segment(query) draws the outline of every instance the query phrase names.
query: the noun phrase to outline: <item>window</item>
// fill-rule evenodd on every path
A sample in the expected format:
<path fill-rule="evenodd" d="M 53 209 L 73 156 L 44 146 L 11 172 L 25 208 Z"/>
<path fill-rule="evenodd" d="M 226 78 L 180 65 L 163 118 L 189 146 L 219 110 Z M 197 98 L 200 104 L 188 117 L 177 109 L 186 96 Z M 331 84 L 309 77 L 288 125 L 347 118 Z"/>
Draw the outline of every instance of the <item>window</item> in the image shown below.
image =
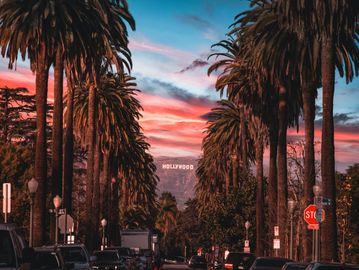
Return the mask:
<path fill-rule="evenodd" d="M 10 235 L 9 231 L 0 230 L 0 268 L 11 267 L 16 267 L 16 261 L 14 249 L 12 241 Z"/>

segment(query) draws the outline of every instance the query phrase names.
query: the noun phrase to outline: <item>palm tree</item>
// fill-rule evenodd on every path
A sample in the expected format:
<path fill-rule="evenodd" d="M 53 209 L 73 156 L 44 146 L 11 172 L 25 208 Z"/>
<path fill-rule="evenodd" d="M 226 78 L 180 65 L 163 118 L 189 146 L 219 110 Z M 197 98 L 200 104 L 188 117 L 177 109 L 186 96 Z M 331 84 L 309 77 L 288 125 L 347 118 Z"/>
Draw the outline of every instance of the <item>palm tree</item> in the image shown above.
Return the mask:
<path fill-rule="evenodd" d="M 34 234 L 35 244 L 38 245 L 42 244 L 44 237 L 45 219 L 46 215 L 45 210 L 47 178 L 46 145 L 46 112 L 47 92 L 48 72 L 55 54 L 53 48 L 66 48 L 64 59 L 72 59 L 76 51 L 73 47 L 74 36 L 82 46 L 82 51 L 79 53 L 88 57 L 91 47 L 87 44 L 93 44 L 93 32 L 102 33 L 105 25 L 102 14 L 95 12 L 89 12 L 90 4 L 86 1 L 60 1 L 35 0 L 30 3 L 19 0 L 13 1 L 9 0 L 1 1 L 0 8 L 0 19 L 1 23 L 0 28 L 1 38 L 0 43 L 2 56 L 9 58 L 9 68 L 12 68 L 19 55 L 25 60 L 25 56 L 29 58 L 32 70 L 36 73 L 36 95 L 37 129 L 35 164 L 35 176 L 39 183 L 39 185 L 35 200 L 34 224 L 35 230 Z"/>
<path fill-rule="evenodd" d="M 175 225 L 177 221 L 177 214 L 178 212 L 176 198 L 169 192 L 163 192 L 160 197 L 159 200 L 159 209 L 156 224 L 156 228 L 162 232 L 164 236 L 164 241 L 166 241 L 169 232 Z"/>
<path fill-rule="evenodd" d="M 335 74 L 334 70 L 336 65 L 341 76 L 346 75 L 347 82 L 351 81 L 354 71 L 357 71 L 357 45 L 353 43 L 357 40 L 356 25 L 359 7 L 357 1 L 303 1 L 296 5 L 289 1 L 278 1 L 276 8 L 283 18 L 282 23 L 300 36 L 306 42 L 310 41 L 308 47 L 312 47 L 312 56 L 314 60 L 311 65 L 305 65 L 306 70 L 301 70 L 303 83 L 302 89 L 304 105 L 304 115 L 306 132 L 305 161 L 305 194 L 306 202 L 310 203 L 313 197 L 312 188 L 314 181 L 314 148 L 313 144 L 314 130 L 312 122 L 314 118 L 314 106 L 315 90 L 310 90 L 316 82 L 311 80 L 312 74 L 318 72 L 322 74 L 323 96 L 323 121 L 322 144 L 322 177 L 325 195 L 331 198 L 335 198 L 334 158 L 333 99 Z M 336 253 L 335 204 L 329 214 L 329 221 L 324 226 L 326 232 L 325 237 L 330 235 L 329 244 L 324 245 L 325 257 L 329 260 Z M 305 258 L 309 259 L 310 243 L 304 243 Z M 306 236 L 303 241 L 306 242 Z"/>

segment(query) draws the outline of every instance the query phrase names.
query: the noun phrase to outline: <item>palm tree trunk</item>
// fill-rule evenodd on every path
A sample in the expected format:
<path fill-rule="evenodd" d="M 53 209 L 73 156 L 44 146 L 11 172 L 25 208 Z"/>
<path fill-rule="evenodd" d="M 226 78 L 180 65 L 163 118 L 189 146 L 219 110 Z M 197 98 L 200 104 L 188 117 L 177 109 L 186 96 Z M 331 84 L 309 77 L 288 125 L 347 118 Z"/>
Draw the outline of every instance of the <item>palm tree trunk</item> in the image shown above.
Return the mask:
<path fill-rule="evenodd" d="M 108 201 L 110 197 L 109 194 L 109 187 L 110 183 L 109 174 L 109 151 L 106 150 L 103 157 L 103 176 L 100 183 L 100 200 L 101 206 L 100 204 L 101 213 L 101 217 L 108 219 L 109 217 L 109 212 L 108 214 L 109 206 Z"/>
<path fill-rule="evenodd" d="M 239 165 L 238 161 L 238 157 L 237 153 L 234 153 L 232 158 L 233 158 L 232 166 L 233 178 L 232 183 L 233 181 L 233 189 L 235 193 L 238 189 L 239 182 L 238 179 L 238 169 Z"/>
<path fill-rule="evenodd" d="M 281 244 L 280 253 L 283 257 L 285 253 L 285 243 L 287 228 L 287 205 L 288 195 L 287 172 L 287 90 L 284 85 L 280 85 L 279 90 L 278 117 L 278 154 L 277 158 L 278 174 L 278 181 L 277 185 L 278 197 L 278 206 L 277 210 L 278 218 L 278 223 L 280 231 L 280 240 Z"/>
<path fill-rule="evenodd" d="M 74 93 L 73 86 L 70 77 L 70 72 L 66 69 L 67 85 L 67 98 L 66 111 L 67 109 L 66 118 L 66 126 L 64 140 L 64 152 L 63 169 L 62 190 L 64 207 L 66 208 L 68 213 L 72 213 L 72 200 L 73 178 L 73 152 L 74 144 L 73 125 Z"/>
<path fill-rule="evenodd" d="M 303 108 L 305 131 L 304 163 L 304 193 L 305 207 L 313 202 L 313 191 L 312 187 L 314 186 L 316 177 L 315 172 L 315 163 L 314 140 L 314 130 L 315 108 L 315 104 L 316 88 L 313 83 L 307 83 L 302 87 Z M 302 234 L 303 234 L 302 240 L 303 250 L 303 256 L 305 261 L 310 261 L 312 253 L 311 231 L 308 230 L 306 226 L 303 226 Z"/>
<path fill-rule="evenodd" d="M 274 226 L 277 225 L 277 216 L 276 212 L 277 208 L 277 157 L 278 135 L 278 124 L 277 103 L 275 100 L 273 108 L 274 112 L 272 115 L 271 122 L 269 130 L 269 144 L 270 142 L 269 165 L 268 187 L 267 191 L 268 197 L 268 216 L 269 232 L 268 234 L 269 250 L 272 250 L 272 246 L 274 233 Z"/>
<path fill-rule="evenodd" d="M 323 110 L 322 133 L 321 158 L 321 168 L 323 191 L 323 196 L 332 200 L 332 205 L 326 209 L 326 221 L 322 225 L 322 259 L 330 261 L 332 260 L 337 261 L 338 259 L 337 247 L 336 208 L 336 192 L 335 169 L 334 129 L 333 112 L 334 86 L 335 79 L 334 62 L 334 43 L 331 37 L 327 37 L 322 39 L 322 74 L 323 96 Z"/>
<path fill-rule="evenodd" d="M 87 138 L 88 142 L 87 163 L 87 173 L 86 196 L 86 210 L 85 223 L 87 230 L 86 241 L 86 245 L 91 252 L 94 248 L 93 243 L 94 225 L 92 222 L 92 202 L 93 197 L 94 181 L 94 163 L 95 141 L 95 98 L 96 92 L 95 87 L 92 83 L 89 88 L 88 116 Z"/>
<path fill-rule="evenodd" d="M 244 170 L 242 169 L 246 170 L 248 165 L 248 155 L 247 142 L 246 144 L 247 138 L 246 125 L 245 110 L 244 105 L 243 103 L 239 105 L 240 113 L 240 120 L 241 140 L 242 149 L 241 156 L 241 169 Z"/>
<path fill-rule="evenodd" d="M 264 236 L 264 193 L 263 170 L 263 142 L 257 142 L 256 147 L 256 180 L 257 184 L 256 189 L 256 256 L 264 256 L 264 247 L 265 243 Z"/>
<path fill-rule="evenodd" d="M 225 188 L 226 196 L 230 195 L 229 194 L 230 184 L 230 167 L 228 163 L 230 162 L 226 161 L 226 169 L 227 167 L 225 174 Z"/>
<path fill-rule="evenodd" d="M 53 118 L 52 141 L 52 160 L 51 181 L 52 179 L 51 189 L 52 199 L 57 195 L 63 198 L 62 191 L 62 153 L 63 147 L 62 143 L 63 135 L 62 130 L 63 132 L 63 62 L 61 50 L 58 48 L 56 52 L 56 56 L 54 68 L 54 103 Z M 53 242 L 55 238 L 55 231 L 56 227 L 55 222 L 55 217 L 51 214 L 50 221 L 50 238 Z"/>
<path fill-rule="evenodd" d="M 99 246 L 100 242 L 99 240 L 98 229 L 100 225 L 100 178 L 101 152 L 100 137 L 101 135 L 97 131 L 96 137 L 96 141 L 94 157 L 94 182 L 93 199 L 92 201 L 93 213 L 92 217 L 93 219 L 92 223 L 94 224 L 94 228 L 96 233 L 94 235 L 94 246 L 97 247 Z"/>
<path fill-rule="evenodd" d="M 35 171 L 35 176 L 38 183 L 38 189 L 36 193 L 34 205 L 34 246 L 41 246 L 44 242 L 45 232 L 46 206 L 47 175 L 47 152 L 46 129 L 47 96 L 48 84 L 49 66 L 46 60 L 46 49 L 41 45 L 39 49 L 38 59 L 36 65 L 36 111 L 37 115 L 36 126 L 37 127 L 36 136 Z"/>
<path fill-rule="evenodd" d="M 112 187 L 111 202 L 112 206 L 111 209 L 110 226 L 111 226 L 110 230 L 111 234 L 110 238 L 113 243 L 111 244 L 115 245 L 119 245 L 120 244 L 119 240 L 119 230 L 120 232 L 119 225 L 119 183 L 118 179 L 112 183 Z"/>

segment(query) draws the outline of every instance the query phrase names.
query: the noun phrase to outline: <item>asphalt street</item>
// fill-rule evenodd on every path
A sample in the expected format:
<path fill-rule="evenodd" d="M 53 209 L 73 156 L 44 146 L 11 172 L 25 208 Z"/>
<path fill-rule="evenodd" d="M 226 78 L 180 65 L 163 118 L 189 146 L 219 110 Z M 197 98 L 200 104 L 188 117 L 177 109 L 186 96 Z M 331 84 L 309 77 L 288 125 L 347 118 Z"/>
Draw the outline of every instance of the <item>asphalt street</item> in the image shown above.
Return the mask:
<path fill-rule="evenodd" d="M 164 264 L 162 268 L 163 269 L 172 269 L 187 270 L 189 269 L 187 265 L 183 264 Z"/>

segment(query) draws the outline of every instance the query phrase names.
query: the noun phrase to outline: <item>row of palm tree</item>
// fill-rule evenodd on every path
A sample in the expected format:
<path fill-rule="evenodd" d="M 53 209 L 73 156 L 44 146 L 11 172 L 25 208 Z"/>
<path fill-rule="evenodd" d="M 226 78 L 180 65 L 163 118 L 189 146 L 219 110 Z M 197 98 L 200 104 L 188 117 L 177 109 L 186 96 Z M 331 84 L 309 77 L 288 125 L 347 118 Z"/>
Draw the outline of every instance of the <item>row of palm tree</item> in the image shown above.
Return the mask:
<path fill-rule="evenodd" d="M 321 164 L 323 195 L 335 201 L 335 173 L 333 107 L 335 68 L 349 83 L 358 72 L 359 57 L 357 28 L 359 9 L 358 2 L 349 0 L 327 1 L 281 1 L 260 0 L 251 2 L 251 9 L 240 14 L 236 18 L 228 35 L 228 39 L 213 46 L 222 48 L 221 52 L 214 54 L 219 60 L 209 68 L 209 73 L 219 70 L 221 73 L 217 79 L 216 88 L 221 94 L 225 93 L 228 100 L 220 102 L 220 115 L 209 121 L 208 134 L 203 143 L 204 150 L 199 169 L 199 179 L 215 186 L 221 173 L 213 174 L 211 166 L 214 162 L 223 164 L 217 168 L 224 174 L 227 154 L 236 151 L 244 151 L 243 142 L 253 140 L 254 145 L 257 181 L 257 242 L 256 246 L 258 255 L 263 255 L 265 245 L 263 220 L 264 216 L 263 169 L 263 149 L 269 142 L 269 170 L 267 191 L 268 197 L 268 223 L 271 232 L 274 225 L 279 225 L 282 248 L 284 245 L 288 219 L 287 212 L 288 189 L 287 178 L 287 129 L 292 126 L 299 128 L 300 115 L 303 115 L 305 134 L 305 160 L 304 199 L 307 205 L 313 201 L 312 187 L 315 181 L 314 130 L 315 104 L 318 87 L 323 87 L 323 111 Z M 337 258 L 335 203 L 328 210 L 327 220 L 323 225 L 323 258 L 329 260 Z M 304 259 L 309 260 L 311 252 L 308 229 L 303 228 L 303 243 Z M 221 121 L 225 122 L 226 132 L 216 127 Z M 242 153 L 242 165 L 248 162 Z M 205 172 L 208 178 L 201 177 L 201 171 Z M 249 132 L 238 123 L 242 122 Z M 236 114 L 230 115 L 234 107 Z M 279 254 L 284 255 L 284 247 Z"/>
<path fill-rule="evenodd" d="M 31 70 L 35 73 L 36 103 L 36 123 L 35 176 L 39 184 L 35 199 L 34 228 L 35 245 L 43 245 L 45 238 L 45 227 L 47 219 L 46 200 L 49 184 L 47 180 L 47 167 L 46 118 L 49 72 L 50 68 L 54 67 L 54 100 L 51 177 L 51 196 L 62 194 L 63 205 L 71 214 L 72 204 L 74 134 L 78 135 L 83 146 L 87 148 L 87 169 L 86 198 L 87 202 L 84 223 L 87 228 L 86 242 L 91 250 L 97 239 L 92 237 L 97 230 L 100 215 L 107 216 L 110 208 L 106 201 L 111 190 L 109 186 L 113 177 L 117 179 L 113 185 L 115 198 L 110 202 L 116 205 L 118 201 L 119 178 L 123 182 L 135 181 L 138 192 L 136 202 L 153 204 L 157 180 L 152 158 L 148 153 L 148 146 L 138 123 L 141 107 L 135 96 L 136 90 L 134 80 L 126 72 L 130 72 L 132 65 L 128 41 L 127 25 L 135 30 L 135 21 L 130 13 L 126 0 L 77 0 L 71 1 L 37 0 L 26 1 L 18 0 L 5 0 L 0 2 L 0 40 L 1 54 L 9 60 L 9 68 L 14 68 L 19 57 L 23 60 L 29 59 Z M 63 120 L 63 93 L 64 77 L 67 81 L 66 106 L 66 115 Z M 103 175 L 100 182 L 101 170 Z"/>

